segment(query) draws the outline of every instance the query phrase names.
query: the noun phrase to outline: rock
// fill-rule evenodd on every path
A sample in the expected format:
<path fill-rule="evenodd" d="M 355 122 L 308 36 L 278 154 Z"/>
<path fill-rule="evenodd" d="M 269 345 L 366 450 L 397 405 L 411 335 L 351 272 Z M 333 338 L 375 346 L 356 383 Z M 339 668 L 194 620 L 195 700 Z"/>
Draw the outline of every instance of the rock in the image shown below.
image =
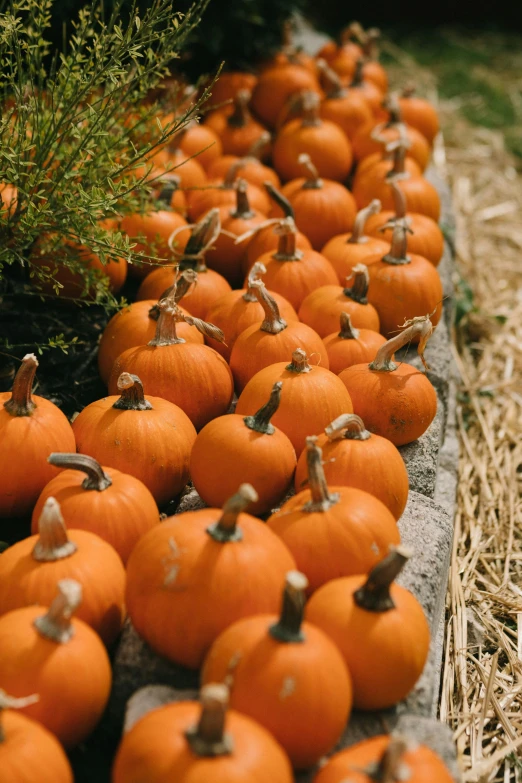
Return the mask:
<path fill-rule="evenodd" d="M 149 712 L 153 710 L 171 703 L 190 700 L 193 701 L 198 699 L 198 689 L 178 690 L 171 687 L 162 685 L 151 685 L 140 689 L 133 694 L 127 703 L 123 729 L 124 733 L 130 731 L 137 721 Z"/>

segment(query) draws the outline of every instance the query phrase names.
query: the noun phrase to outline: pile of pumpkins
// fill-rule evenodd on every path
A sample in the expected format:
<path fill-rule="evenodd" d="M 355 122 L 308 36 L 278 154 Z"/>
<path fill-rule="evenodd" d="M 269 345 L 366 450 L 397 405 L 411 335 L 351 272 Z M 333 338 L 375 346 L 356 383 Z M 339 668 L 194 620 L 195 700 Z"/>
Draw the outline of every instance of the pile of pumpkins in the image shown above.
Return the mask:
<path fill-rule="evenodd" d="M 442 290 L 437 268 L 443 249 L 437 190 L 422 176 L 439 125 L 434 108 L 408 90 L 387 96 L 387 73 L 369 55 L 375 38 L 352 25 L 338 44 L 330 43 L 314 58 L 287 48 L 257 74 L 224 73 L 211 91 L 214 109 L 153 161 L 163 208 L 119 222 L 149 258 L 161 257 L 163 263 L 129 268 L 141 280 L 137 300 L 110 319 L 99 345 L 99 369 L 110 395 L 89 405 L 70 423 L 54 403 L 31 393 L 38 362 L 32 353 L 23 358 L 11 392 L 0 396 L 0 517 L 32 517 L 32 534 L 0 555 L 0 764 L 6 779 L 58 783 L 73 780 L 65 751 L 86 739 L 101 718 L 112 686 L 108 649 L 116 642 L 126 615 L 154 652 L 179 665 L 201 670 L 201 701 L 171 704 L 142 717 L 123 738 L 113 766 L 113 783 L 252 780 L 286 783 L 334 750 L 353 709 L 380 710 L 406 697 L 423 671 L 430 644 L 429 626 L 417 599 L 394 581 L 411 554 L 401 543 L 397 524 L 408 499 L 408 476 L 398 447 L 421 437 L 435 416 L 438 398 L 426 374 L 393 357 L 398 348 L 413 342 L 421 355 L 441 315 Z M 415 780 L 421 783 L 445 783 L 453 778 L 436 754 L 402 736 L 381 736 L 336 754 L 318 770 L 315 783 Z M 160 511 L 191 482 L 208 507 L 160 519 Z M 128 270 L 105 266 L 116 291 Z"/>

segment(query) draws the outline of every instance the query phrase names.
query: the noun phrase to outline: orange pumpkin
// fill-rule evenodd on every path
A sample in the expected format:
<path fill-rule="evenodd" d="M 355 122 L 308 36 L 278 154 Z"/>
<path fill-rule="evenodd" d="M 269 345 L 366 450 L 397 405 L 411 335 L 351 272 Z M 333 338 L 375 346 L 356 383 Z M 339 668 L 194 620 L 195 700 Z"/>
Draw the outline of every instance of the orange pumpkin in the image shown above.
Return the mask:
<path fill-rule="evenodd" d="M 102 464 L 111 466 L 140 480 L 149 490 L 160 507 L 179 494 L 188 481 L 190 452 L 196 437 L 196 432 L 188 416 L 177 406 L 159 397 L 144 397 L 142 382 L 137 376 L 123 373 L 117 380 L 118 394 L 91 403 L 77 416 L 73 424 L 79 452 L 89 455 Z"/>
<path fill-rule="evenodd" d="M 352 692 L 349 674 L 338 650 L 328 637 L 312 625 L 303 621 L 307 580 L 303 574 L 295 571 L 287 573 L 280 615 L 258 615 L 235 622 L 217 638 L 207 655 L 202 672 L 202 683 L 231 682 L 230 701 L 232 707 L 256 720 L 268 730 L 286 751 L 294 768 L 301 769 L 310 767 L 333 748 L 343 732 L 351 710 Z"/>
<path fill-rule="evenodd" d="M 170 147 L 169 152 L 168 163 L 166 167 L 169 172 L 173 173 L 180 178 L 181 185 L 184 189 L 201 188 L 206 185 L 208 178 L 204 168 L 198 161 L 197 158 L 193 158 L 189 157 L 179 149 Z"/>
<path fill-rule="evenodd" d="M 12 392 L 0 393 L 0 452 L 0 474 L 2 478 L 2 487 L 0 491 L 0 517 L 22 517 L 30 514 L 43 487 L 57 474 L 57 469 L 45 462 L 51 451 L 76 451 L 76 445 L 73 431 L 65 415 L 52 403 L 44 398 L 30 394 L 38 362 L 34 354 L 27 354 L 23 359 L 14 381 Z"/>
<path fill-rule="evenodd" d="M 394 351 L 414 340 L 419 340 L 418 352 L 426 366 L 423 354 L 426 344 L 433 330 L 429 316 L 414 318 L 412 323 L 378 350 L 375 360 L 370 364 L 361 364 L 350 367 L 341 372 L 339 377 L 347 387 L 352 400 L 354 412 L 363 419 L 368 430 L 388 439 L 397 446 L 404 445 L 417 439 L 425 432 L 433 420 L 437 410 L 437 396 L 433 387 L 424 374 L 405 362 L 396 365 L 392 359 Z"/>
<path fill-rule="evenodd" d="M 72 747 L 87 738 L 100 719 L 109 697 L 111 685 L 111 666 L 105 647 L 95 632 L 87 624 L 72 616 L 82 600 L 82 585 L 71 579 L 62 579 L 57 586 L 58 593 L 47 610 L 34 606 L 14 610 L 0 617 L 0 648 L 2 652 L 2 665 L 0 669 L 0 687 L 14 696 L 30 693 L 38 693 L 38 701 L 20 709 L 20 713 L 36 720 L 55 735 L 66 748 Z"/>
<path fill-rule="evenodd" d="M 7 183 L 0 183 L 0 216 L 2 220 L 8 220 L 15 212 L 18 201 L 18 191 L 16 187 Z"/>
<path fill-rule="evenodd" d="M 209 166 L 208 173 L 209 178 L 215 180 L 224 179 L 232 166 L 235 166 L 235 170 L 248 182 L 260 188 L 268 181 L 276 187 L 280 187 L 280 180 L 276 172 L 271 168 L 261 162 L 260 157 L 267 148 L 270 142 L 270 134 L 265 132 L 253 146 L 249 150 L 247 155 L 242 157 L 231 155 L 224 155 L 216 160 Z"/>
<path fill-rule="evenodd" d="M 340 330 L 322 338 L 329 356 L 330 370 L 337 375 L 343 370 L 352 365 L 370 361 L 374 358 L 377 351 L 387 340 L 376 331 L 369 329 L 358 329 L 353 326 L 349 312 L 342 311 L 340 315 Z"/>
<path fill-rule="evenodd" d="M 225 72 L 220 73 L 218 80 L 211 87 L 212 104 L 217 105 L 232 99 L 241 90 L 247 90 L 252 91 L 257 83 L 257 76 L 252 73 L 237 71 Z"/>
<path fill-rule="evenodd" d="M 205 120 L 205 125 L 212 128 L 221 139 L 223 154 L 228 155 L 235 155 L 242 157 L 249 155 L 252 147 L 261 137 L 265 138 L 265 127 L 253 118 L 248 107 L 251 97 L 250 90 L 240 89 L 233 98 L 233 104 L 210 113 Z"/>
<path fill-rule="evenodd" d="M 390 181 L 394 203 L 394 210 L 386 210 L 369 217 L 366 223 L 366 230 L 369 236 L 386 238 L 390 242 L 396 222 L 405 222 L 413 233 L 409 236 L 408 245 L 409 249 L 412 253 L 422 256 L 431 262 L 434 266 L 438 266 L 444 251 L 444 236 L 437 223 L 431 218 L 423 214 L 412 212 L 406 213 L 406 196 L 399 186 L 398 181 Z"/>
<path fill-rule="evenodd" d="M 293 783 L 293 776 L 289 760 L 283 750 L 266 730 L 250 718 L 234 710 L 227 711 L 228 693 L 226 685 L 208 685 L 201 689 L 200 697 L 201 703 L 184 701 L 152 710 L 141 719 L 124 735 L 117 753 L 113 770 L 112 783 L 171 783 L 173 778 L 180 781 L 184 777 L 194 783 L 229 783 L 233 780 L 248 780 L 257 783 Z"/>
<path fill-rule="evenodd" d="M 257 494 L 250 485 L 242 485 L 237 493 L 227 501 L 222 510 L 214 508 L 183 513 L 170 518 L 144 536 L 135 547 L 127 565 L 127 607 L 134 627 L 155 651 L 171 660 L 191 668 L 199 668 L 215 638 L 233 622 L 256 613 L 275 612 L 279 602 L 280 586 L 287 571 L 295 567 L 293 558 L 283 543 L 259 520 L 243 512 L 250 503 L 257 501 Z M 241 589 L 231 589 L 231 580 L 242 585 Z"/>
<path fill-rule="evenodd" d="M 366 258 L 373 253 L 386 253 L 391 246 L 382 239 L 373 238 L 364 234 L 365 225 L 370 216 L 379 212 L 381 207 L 380 201 L 374 199 L 368 206 L 358 212 L 352 233 L 342 234 L 330 239 L 322 249 L 322 253 L 330 262 L 337 273 L 339 283 L 343 286 L 347 277 L 352 275 L 353 268 L 362 262 L 366 264 Z"/>
<path fill-rule="evenodd" d="M 205 257 L 208 250 L 215 242 L 221 229 L 219 208 L 211 209 L 197 224 L 190 226 L 191 233 L 184 252 L 180 257 L 176 267 L 192 273 L 192 278 L 197 284 L 193 286 L 185 285 L 182 277 L 176 276 L 178 286 L 182 286 L 179 297 L 176 290 L 176 302 L 181 302 L 189 313 L 199 319 L 205 319 L 209 309 L 215 301 L 232 289 L 223 276 L 206 266 Z M 137 296 L 138 299 L 157 299 L 164 298 L 166 289 L 171 289 L 173 282 L 172 269 L 164 267 L 154 271 L 141 283 Z"/>
<path fill-rule="evenodd" d="M 236 203 L 237 178 L 242 167 L 241 158 L 230 166 L 224 178 L 210 179 L 206 187 L 200 190 L 193 190 L 188 197 L 188 210 L 190 219 L 194 222 L 198 221 L 212 209 L 218 207 L 234 207 Z M 247 187 L 248 200 L 253 209 L 263 214 L 267 214 L 270 207 L 269 199 L 260 187 L 248 182 Z"/>
<path fill-rule="evenodd" d="M 132 347 L 120 355 L 114 364 L 109 381 L 109 392 L 115 394 L 118 390 L 118 380 L 122 372 L 138 375 L 155 394 L 179 406 L 187 415 L 198 431 L 211 419 L 228 411 L 233 395 L 233 378 L 227 363 L 217 352 L 205 345 L 187 343 L 177 336 L 176 323 L 183 320 L 195 326 L 201 333 L 210 335 L 214 338 L 224 340 L 224 336 L 220 330 L 197 318 L 183 315 L 173 298 L 161 299 L 159 306 L 161 311 L 155 337 L 145 346 Z"/>
<path fill-rule="evenodd" d="M 36 702 L 39 698 L 38 693 L 32 696 L 16 699 L 0 691 L 0 767 L 5 781 L 14 783 L 20 781 L 44 783 L 73 783 L 73 773 L 66 755 L 56 737 L 39 723 L 23 715 L 18 714 L 16 710 Z"/>
<path fill-rule="evenodd" d="M 304 448 L 306 436 L 311 432 L 319 432 L 334 418 L 344 412 L 352 411 L 351 401 L 342 382 L 332 372 L 319 366 L 310 366 L 306 352 L 299 348 L 292 352 L 292 361 L 277 362 L 262 369 L 251 378 L 241 393 L 236 408 L 236 414 L 253 414 L 266 398 L 274 383 L 283 382 L 283 391 L 280 405 L 273 416 L 274 424 L 290 439 L 298 456 Z"/>
<path fill-rule="evenodd" d="M 139 266 L 134 263 L 129 270 L 129 274 L 139 279 L 146 277 L 153 267 L 159 264 L 171 263 L 173 252 L 169 244 L 169 238 L 176 229 L 186 227 L 186 230 L 180 231 L 176 236 L 176 252 L 182 252 L 189 238 L 189 229 L 184 218 L 176 212 L 165 210 L 158 210 L 153 212 L 143 214 L 137 213 L 123 217 L 120 222 L 120 230 L 128 234 L 132 243 L 134 253 L 143 253 L 143 259 Z"/>
<path fill-rule="evenodd" d="M 83 586 L 86 597 L 78 613 L 78 617 L 94 629 L 107 645 L 111 645 L 119 634 L 125 614 L 124 607 L 125 572 L 120 558 L 114 549 L 97 535 L 85 530 L 66 530 L 59 503 L 54 497 L 48 496 L 41 508 L 36 527 L 38 532 L 10 547 L 0 561 L 0 615 L 19 608 L 36 604 L 49 606 L 55 594 L 57 580 L 64 578 L 73 578 Z"/>
<path fill-rule="evenodd" d="M 325 100 L 320 104 L 320 118 L 335 122 L 343 131 L 350 140 L 359 128 L 372 122 L 373 118 L 373 113 L 368 103 L 360 93 L 343 86 L 338 74 L 327 65 L 326 61 L 321 59 L 317 62 L 320 73 L 322 85 L 326 94 Z"/>
<path fill-rule="evenodd" d="M 389 84 L 386 70 L 378 61 L 378 49 L 377 44 L 381 37 L 380 29 L 372 28 L 364 32 L 363 39 L 363 53 L 366 59 L 362 69 L 363 75 L 366 80 L 374 82 L 384 95 L 387 93 Z"/>
<path fill-rule="evenodd" d="M 239 480 L 256 486 L 258 500 L 250 506 L 251 513 L 259 515 L 271 510 L 284 496 L 291 483 L 296 463 L 296 454 L 291 441 L 283 431 L 270 423 L 280 406 L 282 382 L 278 380 L 273 386 L 268 400 L 252 415 L 243 416 L 238 413 L 219 417 L 208 423 L 198 435 L 192 449 L 190 465 L 191 478 L 198 493 L 209 506 L 220 507 L 233 492 Z"/>
<path fill-rule="evenodd" d="M 102 381 L 107 385 L 113 365 L 119 355 L 129 348 L 147 343 L 154 337 L 159 316 L 159 309 L 157 305 L 157 299 L 145 299 L 126 306 L 112 317 L 103 331 L 98 351 L 98 367 Z M 179 336 L 188 342 L 203 343 L 205 338 L 198 332 L 185 323 L 180 323 L 178 329 Z M 152 275 L 157 275 L 160 271 L 165 280 L 170 272 L 170 284 L 173 279 L 173 269 L 163 268 L 152 273 L 143 281 L 142 285 L 146 286 Z M 189 313 L 182 308 L 184 314 Z"/>
<path fill-rule="evenodd" d="M 237 180 L 236 198 L 236 204 L 234 208 L 220 207 L 221 231 L 213 245 L 206 253 L 206 261 L 209 267 L 222 274 L 233 287 L 238 287 L 243 279 L 242 266 L 248 244 L 248 239 L 238 243 L 237 239 L 266 221 L 266 216 L 251 209 L 248 199 L 246 180 L 241 179 Z"/>
<path fill-rule="evenodd" d="M 186 157 L 195 157 L 205 170 L 212 162 L 223 154 L 223 148 L 220 137 L 210 126 L 192 122 L 182 130 L 179 142 L 179 148 Z"/>
<path fill-rule="evenodd" d="M 437 754 L 429 748 L 398 735 L 383 735 L 362 741 L 332 756 L 322 768 L 314 779 L 314 783 L 373 783 L 377 781 L 389 781 L 406 780 L 410 783 L 451 783 L 455 780 Z"/>
<path fill-rule="evenodd" d="M 274 168 L 282 179 L 286 181 L 297 178 L 302 174 L 298 156 L 304 153 L 308 154 L 315 163 L 319 176 L 340 182 L 344 181 L 350 172 L 353 158 L 350 143 L 342 130 L 335 124 L 327 120 L 322 120 L 319 115 L 319 100 L 316 93 L 308 92 L 303 100 L 303 117 L 291 120 L 280 129 L 274 142 L 272 155 Z"/>
<path fill-rule="evenodd" d="M 268 519 L 267 526 L 281 538 L 295 558 L 298 568 L 309 578 L 309 595 L 331 580 L 341 576 L 365 573 L 382 559 L 388 551 L 390 544 L 398 544 L 400 540 L 399 532 L 393 515 L 381 501 L 367 492 L 352 487 L 327 485 L 322 464 L 322 451 L 316 444 L 317 436 L 309 436 L 306 441 L 309 489 L 302 490 L 283 504 L 281 508 Z"/>
<path fill-rule="evenodd" d="M 343 185 L 335 181 L 321 178 L 309 155 L 303 154 L 297 158 L 306 175 L 290 181 L 282 189 L 282 193 L 288 200 L 292 206 L 297 227 L 305 232 L 314 249 L 320 251 L 329 239 L 339 234 L 353 229 L 357 211 L 353 196 Z M 271 216 L 278 217 L 285 212 L 277 205 L 272 208 Z"/>
<path fill-rule="evenodd" d="M 351 89 L 362 97 L 367 103 L 374 114 L 378 113 L 381 107 L 384 96 L 384 91 L 376 84 L 374 80 L 369 79 L 366 74 L 367 70 L 367 63 L 362 57 L 357 60 L 352 80 L 349 85 Z M 333 69 L 337 70 L 334 64 L 332 64 Z"/>
<path fill-rule="evenodd" d="M 280 315 L 278 307 L 275 301 L 266 290 L 263 281 L 253 280 L 251 285 L 265 313 L 265 320 L 246 329 L 236 340 L 230 358 L 230 364 L 237 393 L 240 394 L 247 383 L 258 371 L 278 361 L 284 361 L 297 348 L 303 348 L 310 356 L 314 355 L 315 363 L 328 369 L 328 359 L 324 345 L 319 335 L 306 325 L 299 322 L 287 323 Z"/>
<path fill-rule="evenodd" d="M 279 242 L 279 235 L 276 228 L 282 228 L 282 219 L 272 218 L 266 222 L 264 227 L 259 226 L 248 243 L 243 268 L 245 276 L 249 272 L 255 262 L 264 254 L 277 250 Z M 281 211 L 285 218 L 290 218 L 295 221 L 295 213 L 293 207 L 285 196 L 270 183 L 265 182 L 265 190 Z M 295 240 L 297 249 L 311 249 L 311 244 L 306 235 L 297 230 Z"/>
<path fill-rule="evenodd" d="M 37 534 L 40 518 L 45 504 L 50 497 L 54 497 L 60 506 L 67 528 L 78 529 L 94 533 L 112 546 L 125 564 L 137 540 L 152 527 L 159 523 L 159 512 L 152 494 L 142 482 L 130 475 L 108 467 L 102 467 L 95 459 L 84 454 L 57 454 L 50 454 L 48 461 L 57 467 L 65 468 L 45 486 L 33 511 L 32 520 L 32 533 Z"/>
<path fill-rule="evenodd" d="M 297 311 L 305 298 L 317 287 L 337 283 L 336 272 L 326 258 L 314 250 L 301 250 L 297 248 L 296 239 L 297 231 L 292 218 L 285 218 L 273 229 L 279 236 L 279 241 L 276 253 L 268 252 L 258 258 L 258 262 L 266 268 L 265 283 L 269 289 L 283 295 Z"/>
<path fill-rule="evenodd" d="M 415 91 L 415 85 L 407 85 L 402 91 L 398 100 L 402 116 L 404 121 L 422 133 L 431 145 L 433 143 L 440 129 L 439 117 L 435 108 L 429 101 L 414 95 Z"/>
<path fill-rule="evenodd" d="M 353 23 L 342 30 L 340 34 L 340 44 L 338 47 L 333 40 L 324 45 L 318 53 L 318 57 L 325 59 L 333 70 L 342 77 L 351 78 L 355 71 L 357 60 L 363 55 L 363 51 L 360 45 L 352 39 L 359 36 L 361 29 L 359 23 Z"/>
<path fill-rule="evenodd" d="M 295 94 L 304 90 L 320 91 L 317 79 L 307 68 L 290 63 L 287 65 L 270 68 L 261 74 L 252 94 L 251 107 L 258 118 L 270 128 L 275 128 L 278 117 L 290 97 Z"/>
<path fill-rule="evenodd" d="M 322 449 L 325 478 L 329 485 L 355 487 L 369 493 L 380 500 L 391 512 L 397 521 L 402 514 L 408 498 L 409 484 L 408 476 L 402 457 L 395 446 L 388 440 L 366 430 L 363 420 L 358 415 L 346 413 L 340 415 L 326 427 L 323 434 L 318 437 L 317 444 Z M 301 492 L 308 484 L 307 471 L 307 456 L 304 450 L 298 460 L 295 477 L 295 492 Z"/>
<path fill-rule="evenodd" d="M 389 114 L 389 119 L 383 122 L 373 123 L 361 127 L 353 136 L 353 153 L 356 161 L 360 161 L 374 153 L 380 153 L 383 146 L 398 141 L 403 135 L 408 143 L 408 156 L 414 158 L 423 172 L 428 165 L 431 155 L 431 147 L 425 137 L 413 127 L 403 122 L 399 105 L 394 96 L 388 96 L 385 107 Z"/>
<path fill-rule="evenodd" d="M 344 287 L 336 285 L 324 285 L 317 288 L 304 299 L 299 309 L 299 317 L 301 321 L 311 327 L 322 337 L 330 335 L 338 326 L 341 313 L 349 314 L 355 327 L 378 331 L 380 327 L 379 316 L 376 309 L 368 300 L 369 271 L 365 264 L 359 264 L 352 269 L 353 283 L 351 287 Z"/>
<path fill-rule="evenodd" d="M 251 286 L 251 282 L 266 272 L 266 268 L 260 262 L 256 262 L 252 267 L 247 277 L 246 288 L 229 292 L 218 299 L 209 309 L 207 315 L 209 321 L 223 331 L 226 335 L 227 343 L 223 344 L 209 337 L 206 338 L 207 344 L 219 353 L 228 361 L 234 344 L 238 336 L 251 325 L 258 323 L 264 316 L 264 311 Z M 298 315 L 290 303 L 280 294 L 270 291 L 270 295 L 275 299 L 281 315 L 285 320 L 298 321 Z"/>
<path fill-rule="evenodd" d="M 358 575 L 333 580 L 315 593 L 308 605 L 306 615 L 308 620 L 323 630 L 338 646 L 353 678 L 354 704 L 358 709 L 373 710 L 388 708 L 407 696 L 421 675 L 428 656 L 430 641 L 429 627 L 422 608 L 416 598 L 407 590 L 393 583 L 410 555 L 404 547 L 391 547 L 390 553 L 371 569 L 368 577 Z"/>
<path fill-rule="evenodd" d="M 396 222 L 393 231 L 391 251 L 382 257 L 374 256 L 368 258 L 370 284 L 368 292 L 368 299 L 375 307 L 379 315 L 381 332 L 388 337 L 396 333 L 398 327 L 418 316 L 430 313 L 431 322 L 434 327 L 439 322 L 442 312 L 442 303 L 444 296 L 440 277 L 435 267 L 426 259 L 421 256 L 407 253 L 407 234 L 410 230 L 406 224 Z"/>

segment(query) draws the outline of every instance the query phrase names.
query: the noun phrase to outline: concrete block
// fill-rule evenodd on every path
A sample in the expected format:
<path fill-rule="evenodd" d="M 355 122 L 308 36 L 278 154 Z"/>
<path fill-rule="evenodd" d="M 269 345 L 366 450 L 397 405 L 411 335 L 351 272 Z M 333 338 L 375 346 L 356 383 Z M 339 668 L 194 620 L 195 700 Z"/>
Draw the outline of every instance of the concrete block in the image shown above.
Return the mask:
<path fill-rule="evenodd" d="M 438 408 L 435 418 L 426 432 L 418 440 L 398 448 L 404 460 L 408 473 L 410 491 L 418 492 L 428 497 L 433 497 L 435 493 L 439 451 L 443 435 L 444 415 L 444 406 L 439 402 Z"/>

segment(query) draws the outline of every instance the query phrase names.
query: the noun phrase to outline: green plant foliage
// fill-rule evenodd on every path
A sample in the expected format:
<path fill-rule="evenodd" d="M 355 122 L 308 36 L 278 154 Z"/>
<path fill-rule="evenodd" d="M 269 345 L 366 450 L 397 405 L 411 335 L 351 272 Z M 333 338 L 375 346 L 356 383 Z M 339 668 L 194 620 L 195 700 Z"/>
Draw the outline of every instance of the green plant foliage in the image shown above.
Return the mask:
<path fill-rule="evenodd" d="M 83 300 L 111 302 L 105 276 L 85 268 L 81 255 L 86 249 L 98 255 L 103 264 L 123 257 L 132 262 L 140 261 L 126 235 L 102 226 L 99 221 L 141 210 L 151 205 L 151 187 L 144 181 L 153 164 L 142 165 L 196 115 L 206 97 L 205 93 L 175 120 L 160 122 L 156 104 L 146 99 L 165 76 L 201 17 L 207 0 L 198 0 L 182 15 L 169 0 L 154 0 L 141 14 L 134 3 L 123 13 L 124 0 L 117 0 L 108 18 L 104 18 L 103 3 L 96 1 L 80 10 L 64 52 L 52 52 L 47 39 L 54 0 L 5 0 L 0 3 L 0 100 L 3 106 L 0 122 L 0 184 L 0 198 L 0 280 L 8 265 L 19 264 L 26 268 L 34 283 L 59 290 L 54 262 L 72 271 L 80 271 L 84 280 Z M 7 184 L 16 187 L 17 198 L 9 206 Z"/>

